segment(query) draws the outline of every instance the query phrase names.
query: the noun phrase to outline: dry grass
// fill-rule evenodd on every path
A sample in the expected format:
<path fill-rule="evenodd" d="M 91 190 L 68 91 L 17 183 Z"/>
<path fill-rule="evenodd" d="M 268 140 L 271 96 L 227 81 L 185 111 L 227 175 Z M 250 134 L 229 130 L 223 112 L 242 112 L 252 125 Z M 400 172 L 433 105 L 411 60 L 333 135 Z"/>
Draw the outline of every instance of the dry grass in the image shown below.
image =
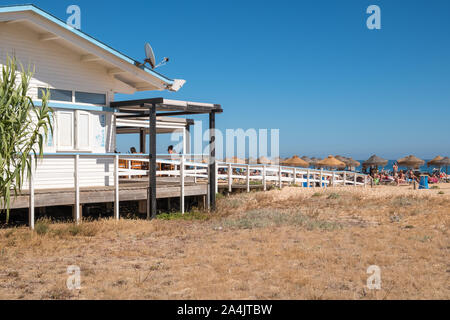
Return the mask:
<path fill-rule="evenodd" d="M 220 199 L 218 213 L 213 216 L 196 214 L 195 219 L 156 220 L 152 222 L 128 220 L 116 221 L 94 221 L 78 226 L 42 221 L 38 223 L 39 232 L 31 232 L 24 228 L 0 231 L 0 299 L 450 299 L 449 277 L 450 273 L 448 228 L 449 222 L 450 189 L 442 184 L 439 190 L 415 191 L 407 187 L 381 187 L 373 189 L 335 189 L 326 191 L 309 189 L 292 188 L 264 193 L 243 194 Z M 366 288 L 367 268 L 372 265 L 379 265 L 382 271 L 382 291 L 371 291 Z M 82 287 L 81 291 L 70 291 L 66 289 L 67 269 L 71 264 L 81 267 Z"/>

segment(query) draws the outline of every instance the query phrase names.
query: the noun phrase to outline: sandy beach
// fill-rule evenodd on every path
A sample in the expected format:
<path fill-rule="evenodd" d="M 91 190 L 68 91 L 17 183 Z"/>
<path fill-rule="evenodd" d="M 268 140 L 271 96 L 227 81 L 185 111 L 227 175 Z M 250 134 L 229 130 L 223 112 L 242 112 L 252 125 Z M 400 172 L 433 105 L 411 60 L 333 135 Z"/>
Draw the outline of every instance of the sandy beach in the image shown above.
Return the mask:
<path fill-rule="evenodd" d="M 0 299 L 449 299 L 449 224 L 450 184 L 440 184 L 436 190 L 413 190 L 411 186 L 396 187 L 312 189 L 290 188 L 262 193 L 239 194 L 219 199 L 218 212 L 213 215 L 201 212 L 148 222 L 140 220 L 104 221 L 87 222 L 78 227 L 68 224 L 42 224 L 35 234 L 25 228 L 0 230 Z M 78 291 L 67 291 L 67 267 L 73 265 L 80 266 L 82 289 Z M 367 268 L 373 265 L 381 267 L 382 290 L 367 290 Z"/>

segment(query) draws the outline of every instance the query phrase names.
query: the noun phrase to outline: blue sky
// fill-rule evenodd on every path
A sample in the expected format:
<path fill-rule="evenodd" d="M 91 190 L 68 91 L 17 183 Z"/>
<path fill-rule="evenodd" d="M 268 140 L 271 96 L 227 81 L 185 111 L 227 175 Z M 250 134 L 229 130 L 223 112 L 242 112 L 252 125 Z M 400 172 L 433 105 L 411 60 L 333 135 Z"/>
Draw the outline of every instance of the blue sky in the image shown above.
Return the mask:
<path fill-rule="evenodd" d="M 222 129 L 233 128 L 280 129 L 280 154 L 285 157 L 294 155 L 325 156 L 329 154 L 340 154 L 365 159 L 375 153 L 383 157 L 393 159 L 410 154 L 425 158 L 431 158 L 438 154 L 450 156 L 450 6 L 450 0 L 420 1 L 407 0 L 385 1 L 375 0 L 317 1 L 205 1 L 136 1 L 35 1 L 34 4 L 64 20 L 68 17 L 65 12 L 68 5 L 78 4 L 82 11 L 82 30 L 136 59 L 143 59 L 143 45 L 148 40 L 154 48 L 158 59 L 168 55 L 172 62 L 157 70 L 172 78 L 182 78 L 189 81 L 179 93 L 146 92 L 138 97 L 162 96 L 178 99 L 220 103 L 226 112 L 217 118 L 217 126 Z M 380 5 L 382 17 L 382 30 L 368 30 L 366 26 L 366 8 L 372 4 Z M 131 144 L 137 145 L 137 137 L 119 139 L 119 147 L 123 152 Z M 157 150 L 162 153 L 167 146 L 163 137 Z M 1 1 L 4 5 L 21 3 L 17 1 Z"/>

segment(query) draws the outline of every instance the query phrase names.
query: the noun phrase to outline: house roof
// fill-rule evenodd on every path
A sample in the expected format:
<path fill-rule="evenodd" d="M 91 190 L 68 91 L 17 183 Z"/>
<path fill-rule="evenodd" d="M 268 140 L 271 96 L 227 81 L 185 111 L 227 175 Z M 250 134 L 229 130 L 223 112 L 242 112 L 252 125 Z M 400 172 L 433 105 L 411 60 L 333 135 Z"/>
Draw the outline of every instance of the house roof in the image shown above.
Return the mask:
<path fill-rule="evenodd" d="M 70 45 L 80 52 L 80 59 L 85 62 L 99 63 L 104 64 L 110 74 L 130 87 L 130 91 L 166 90 L 178 91 L 184 84 L 185 80 L 173 80 L 145 66 L 140 66 L 139 62 L 105 44 L 83 32 L 72 27 L 56 17 L 33 5 L 22 5 L 18 6 L 0 6 L 0 22 L 13 23 L 31 23 L 36 32 L 40 33 L 42 40 L 64 41 L 66 45 Z"/>

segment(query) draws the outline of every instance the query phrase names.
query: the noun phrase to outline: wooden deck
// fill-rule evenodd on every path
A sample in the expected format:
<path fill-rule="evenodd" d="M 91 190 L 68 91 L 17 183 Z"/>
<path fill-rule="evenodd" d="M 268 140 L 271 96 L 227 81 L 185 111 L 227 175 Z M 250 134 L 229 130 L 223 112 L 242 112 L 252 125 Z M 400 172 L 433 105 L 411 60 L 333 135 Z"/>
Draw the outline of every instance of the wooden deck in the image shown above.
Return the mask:
<path fill-rule="evenodd" d="M 35 190 L 35 207 L 62 206 L 75 204 L 75 188 L 69 188 L 67 189 L 57 189 Z M 122 179 L 119 185 L 119 201 L 138 201 L 147 199 L 147 195 L 148 183 L 147 179 Z M 80 188 L 80 204 L 103 203 L 114 202 L 114 186 L 109 187 L 98 187 Z M 169 198 L 176 198 L 181 196 L 180 178 L 162 177 L 157 179 L 157 186 L 156 193 L 158 199 Z M 185 196 L 206 196 L 208 193 L 208 185 L 206 180 L 199 180 L 195 184 L 194 179 L 186 178 L 185 185 Z M 24 191 L 17 199 L 12 202 L 11 209 L 22 209 L 29 208 L 29 195 L 28 191 Z"/>

